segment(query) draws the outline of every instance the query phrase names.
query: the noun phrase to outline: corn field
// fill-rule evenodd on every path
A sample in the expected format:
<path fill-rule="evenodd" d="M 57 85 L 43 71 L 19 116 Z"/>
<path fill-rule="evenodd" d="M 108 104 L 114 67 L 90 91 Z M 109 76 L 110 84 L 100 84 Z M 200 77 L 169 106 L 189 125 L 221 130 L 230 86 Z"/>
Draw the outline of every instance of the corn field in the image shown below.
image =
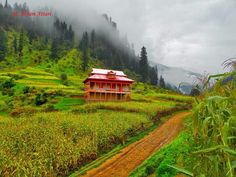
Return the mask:
<path fill-rule="evenodd" d="M 152 123 L 147 115 L 135 113 L 120 113 L 109 111 L 97 111 L 99 112 L 88 114 L 73 114 L 68 112 L 52 113 L 40 113 L 31 118 L 29 117 L 22 118 L 5 122 L 1 122 L 0 127 L 0 176 L 64 176 L 77 167 L 97 158 L 99 154 L 114 147 L 116 144 L 120 144 L 126 141 L 128 136 L 131 136 L 146 129 L 152 125 Z"/>
<path fill-rule="evenodd" d="M 193 170 L 195 176 L 206 177 L 235 177 L 236 175 L 236 92 L 234 79 L 225 85 L 220 87 L 219 88 L 219 84 L 222 84 L 222 80 L 218 83 L 217 87 L 212 94 L 198 105 L 196 107 L 194 111 L 193 122 L 193 135 L 196 145 L 196 149 L 193 153 L 194 157 L 196 158 Z M 217 96 L 211 96 L 213 95 L 219 95 Z"/>

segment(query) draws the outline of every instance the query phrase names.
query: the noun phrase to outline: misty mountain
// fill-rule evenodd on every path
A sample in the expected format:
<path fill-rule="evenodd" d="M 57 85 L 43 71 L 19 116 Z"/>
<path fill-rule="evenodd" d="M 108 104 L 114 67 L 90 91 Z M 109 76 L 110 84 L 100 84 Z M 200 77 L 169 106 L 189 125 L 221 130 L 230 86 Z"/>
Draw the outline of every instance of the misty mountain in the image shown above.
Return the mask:
<path fill-rule="evenodd" d="M 175 67 L 170 67 L 162 64 L 156 63 L 152 63 L 153 65 L 157 65 L 158 70 L 158 74 L 159 76 L 162 75 L 166 82 L 171 85 L 175 87 L 179 88 L 180 91 L 185 94 L 189 94 L 191 91 L 192 86 L 198 77 L 201 77 L 201 74 L 186 70 L 181 68 Z"/>

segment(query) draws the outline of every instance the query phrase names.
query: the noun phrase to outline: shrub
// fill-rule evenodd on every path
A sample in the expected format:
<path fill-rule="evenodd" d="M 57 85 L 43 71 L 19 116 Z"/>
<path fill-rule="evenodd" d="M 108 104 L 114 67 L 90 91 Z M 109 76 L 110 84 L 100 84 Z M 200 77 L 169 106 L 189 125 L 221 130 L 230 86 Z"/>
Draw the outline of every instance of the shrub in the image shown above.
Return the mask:
<path fill-rule="evenodd" d="M 47 112 L 57 111 L 58 110 L 53 107 L 55 106 L 51 104 L 47 104 L 49 105 L 46 105 L 45 110 Z"/>
<path fill-rule="evenodd" d="M 33 115 L 38 111 L 36 109 L 32 108 L 16 108 L 12 110 L 10 114 L 12 117 L 18 117 L 22 115 Z"/>
<path fill-rule="evenodd" d="M 146 171 L 147 174 L 150 175 L 154 173 L 155 172 L 155 168 L 152 166 L 147 166 Z"/>
<path fill-rule="evenodd" d="M 60 77 L 64 85 L 68 85 L 68 81 L 67 74 L 63 73 L 62 73 Z"/>
<path fill-rule="evenodd" d="M 36 93 L 35 101 L 35 105 L 38 106 L 39 106 L 47 102 L 46 94 L 44 93 L 38 93 L 37 95 Z"/>
<path fill-rule="evenodd" d="M 30 92 L 30 87 L 29 86 L 25 86 L 23 89 L 23 93 L 26 94 Z"/>
<path fill-rule="evenodd" d="M 60 77 L 62 81 L 66 81 L 68 78 L 67 79 L 67 74 L 63 73 L 62 73 Z"/>

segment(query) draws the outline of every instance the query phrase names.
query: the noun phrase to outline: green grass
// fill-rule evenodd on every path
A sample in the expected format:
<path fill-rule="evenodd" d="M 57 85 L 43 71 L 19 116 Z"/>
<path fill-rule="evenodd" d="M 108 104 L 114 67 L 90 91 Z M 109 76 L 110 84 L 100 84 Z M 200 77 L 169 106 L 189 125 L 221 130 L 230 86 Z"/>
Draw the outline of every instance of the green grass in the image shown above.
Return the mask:
<path fill-rule="evenodd" d="M 85 103 L 83 99 L 77 98 L 61 98 L 61 99 L 58 103 L 54 105 L 54 109 L 55 108 L 59 110 L 66 110 L 70 109 L 71 106 L 79 105 L 83 105 Z"/>
<path fill-rule="evenodd" d="M 59 90 L 67 94 L 79 95 L 83 95 L 83 89 L 84 85 L 83 84 L 83 80 L 86 78 L 83 76 L 68 76 L 68 78 L 69 86 L 63 85 L 60 76 L 47 72 L 44 69 L 40 68 L 27 67 L 27 68 L 14 71 L 8 71 L 0 72 L 0 79 L 4 80 L 12 78 L 11 77 L 7 75 L 14 75 L 20 77 L 20 78 L 16 80 L 16 88 L 20 85 L 28 86 L 37 88 L 38 89 L 46 89 L 46 91 Z"/>
<path fill-rule="evenodd" d="M 174 94 L 176 95 L 172 94 L 166 94 L 160 93 L 157 93 L 153 94 L 147 94 L 147 96 L 149 96 L 153 98 L 154 99 L 165 99 L 169 100 L 182 102 L 186 102 L 190 103 L 194 101 L 194 98 L 189 96 L 180 95 Z"/>
<path fill-rule="evenodd" d="M 186 163 L 189 159 L 189 163 L 191 160 L 189 156 L 189 152 L 191 151 L 190 146 L 188 140 L 190 136 L 189 132 L 184 131 L 174 140 L 169 144 L 163 147 L 162 149 L 155 153 L 134 170 L 130 175 L 130 177 L 147 177 L 151 175 L 153 176 L 170 177 L 175 177 L 177 172 L 176 170 L 168 166 L 170 165 L 174 165 L 178 163 L 183 163 L 183 158 Z"/>
<path fill-rule="evenodd" d="M 83 109 L 87 110 L 100 109 L 105 109 L 117 111 L 122 111 L 131 112 L 144 113 L 150 116 L 150 117 L 154 116 L 160 111 L 172 108 L 176 106 L 175 102 L 170 101 L 168 102 L 157 101 L 149 102 L 143 102 L 132 101 L 128 102 L 105 102 L 89 103 L 85 105 L 81 106 L 75 106 L 72 108 L 77 109 Z"/>

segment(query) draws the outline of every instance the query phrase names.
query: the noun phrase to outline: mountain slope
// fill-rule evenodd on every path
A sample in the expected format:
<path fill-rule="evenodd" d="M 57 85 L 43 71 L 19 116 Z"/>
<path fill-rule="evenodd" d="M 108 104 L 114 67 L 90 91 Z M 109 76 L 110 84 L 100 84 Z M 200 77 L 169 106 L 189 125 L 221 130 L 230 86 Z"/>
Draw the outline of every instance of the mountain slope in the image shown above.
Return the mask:
<path fill-rule="evenodd" d="M 162 64 L 156 63 L 153 62 L 152 65 L 157 65 L 158 73 L 158 75 L 163 77 L 164 78 L 166 83 L 170 84 L 172 86 L 179 88 L 180 91 L 185 94 L 189 94 L 191 90 L 193 84 L 196 80 L 197 78 L 202 76 L 201 74 L 186 70 L 181 68 L 175 67 L 170 67 Z"/>

